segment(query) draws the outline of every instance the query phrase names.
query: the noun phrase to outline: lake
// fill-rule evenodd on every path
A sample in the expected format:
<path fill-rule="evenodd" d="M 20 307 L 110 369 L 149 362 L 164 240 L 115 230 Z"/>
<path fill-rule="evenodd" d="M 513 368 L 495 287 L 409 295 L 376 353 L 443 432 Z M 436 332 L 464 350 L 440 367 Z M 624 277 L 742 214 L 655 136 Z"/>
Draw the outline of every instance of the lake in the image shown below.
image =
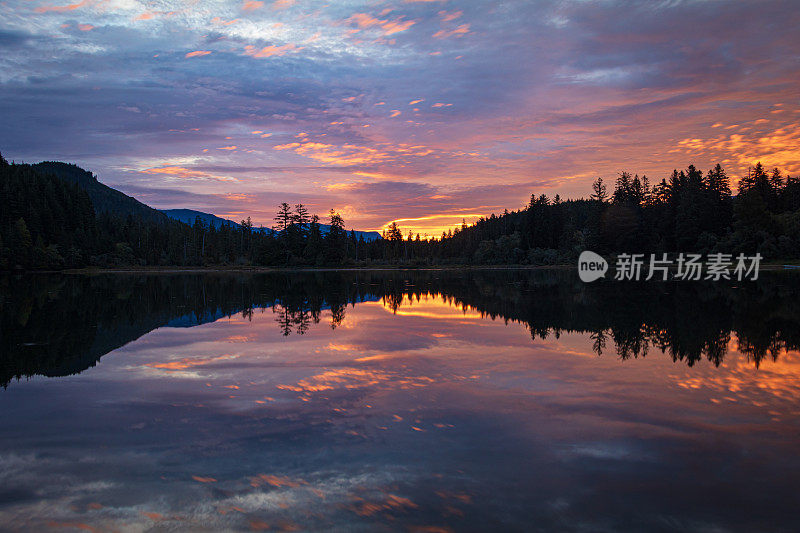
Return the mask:
<path fill-rule="evenodd" d="M 296 273 L 37 275 L 0 278 L 0 414 L 0 529 L 30 531 L 263 530 L 362 531 L 798 531 L 797 488 L 800 478 L 800 279 L 795 273 L 764 272 L 756 283 L 578 281 L 575 270 L 343 271 Z"/>

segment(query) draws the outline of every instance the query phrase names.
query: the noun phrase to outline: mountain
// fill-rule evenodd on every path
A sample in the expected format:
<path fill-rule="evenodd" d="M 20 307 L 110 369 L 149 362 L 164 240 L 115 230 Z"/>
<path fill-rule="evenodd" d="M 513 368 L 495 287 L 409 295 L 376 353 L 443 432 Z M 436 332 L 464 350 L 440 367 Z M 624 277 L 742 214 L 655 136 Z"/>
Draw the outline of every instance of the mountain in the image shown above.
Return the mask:
<path fill-rule="evenodd" d="M 162 213 L 166 214 L 169 218 L 183 222 L 190 225 L 194 224 L 196 218 L 199 217 L 206 225 L 212 225 L 217 229 L 224 225 L 230 225 L 234 227 L 239 227 L 239 224 L 231 220 L 222 218 L 212 214 L 194 210 L 186 209 L 171 209 L 169 210 L 161 210 Z M 369 242 L 382 238 L 379 232 L 371 231 L 361 231 L 355 230 L 356 238 L 363 237 L 365 241 Z M 324 236 L 330 231 L 330 226 L 325 224 L 320 224 L 320 231 Z M 265 233 L 270 234 L 276 233 L 271 228 L 254 228 L 254 232 L 261 230 Z"/>
<path fill-rule="evenodd" d="M 76 184 L 86 191 L 90 198 L 97 213 L 107 212 L 112 214 L 125 216 L 130 215 L 137 216 L 149 221 L 160 222 L 166 222 L 168 217 L 159 211 L 148 206 L 132 197 L 99 182 L 93 174 L 73 164 L 48 161 L 32 165 L 32 168 L 42 174 L 48 174 L 68 182 Z"/>
<path fill-rule="evenodd" d="M 230 220 L 219 217 L 215 215 L 199 211 L 188 209 L 169 209 L 167 210 L 161 210 L 167 217 L 190 225 L 194 225 L 195 221 L 198 217 L 208 226 L 213 226 L 216 230 L 225 225 L 236 227 L 241 225 Z"/>
<path fill-rule="evenodd" d="M 157 210 L 119 191 L 101 183 L 97 179 L 92 173 L 81 168 L 74 164 L 50 161 L 46 161 L 32 165 L 33 169 L 42 174 L 48 174 L 65 181 L 76 184 L 87 192 L 97 213 L 107 212 L 112 214 L 125 216 L 130 215 L 137 216 L 149 221 L 164 222 L 170 219 L 193 225 L 198 216 L 208 225 L 212 225 L 217 229 L 223 225 L 231 225 L 236 228 L 241 225 L 237 222 L 219 217 L 209 213 L 188 209 Z M 355 231 L 356 237 L 363 237 L 365 241 L 373 241 L 381 238 L 380 233 L 373 231 Z M 330 225 L 320 224 L 321 233 L 325 235 L 330 231 Z M 263 228 L 263 233 L 270 234 L 275 232 L 269 228 Z M 257 232 L 260 228 L 254 228 Z"/>

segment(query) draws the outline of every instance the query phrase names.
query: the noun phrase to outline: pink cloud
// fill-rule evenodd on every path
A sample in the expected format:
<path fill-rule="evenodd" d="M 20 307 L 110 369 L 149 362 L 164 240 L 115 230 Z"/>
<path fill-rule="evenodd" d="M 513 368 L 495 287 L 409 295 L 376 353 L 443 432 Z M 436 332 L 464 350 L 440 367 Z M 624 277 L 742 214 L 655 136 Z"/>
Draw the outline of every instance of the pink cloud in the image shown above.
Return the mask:
<path fill-rule="evenodd" d="M 149 12 L 144 12 L 133 19 L 134 21 L 143 20 L 149 20 L 153 19 L 158 16 L 172 16 L 177 13 L 174 11 L 164 12 L 166 11 L 147 11 Z"/>
<path fill-rule="evenodd" d="M 469 32 L 470 24 L 462 24 L 456 28 L 448 31 L 444 30 L 440 30 L 433 35 L 434 38 L 442 39 L 454 36 L 459 37 Z"/>
<path fill-rule="evenodd" d="M 78 27 L 80 31 L 90 31 L 94 29 L 96 27 L 90 24 L 79 24 Z"/>
<path fill-rule="evenodd" d="M 360 30 L 378 27 L 382 30 L 384 35 L 389 35 L 401 32 L 406 30 L 417 22 L 413 20 L 403 20 L 402 16 L 392 21 L 379 19 L 366 13 L 357 13 L 344 20 L 346 23 L 355 24 Z"/>
<path fill-rule="evenodd" d="M 363 29 L 372 27 L 380 24 L 386 22 L 385 20 L 380 20 L 365 13 L 357 13 L 346 19 L 346 22 L 350 22 L 356 24 L 358 27 Z"/>
<path fill-rule="evenodd" d="M 385 35 L 389 35 L 407 30 L 410 27 L 415 24 L 415 21 L 411 20 L 402 21 L 402 17 L 394 21 L 385 23 L 380 27 L 385 31 Z"/>
<path fill-rule="evenodd" d="M 213 52 L 209 51 L 197 50 L 199 51 L 194 51 L 190 52 L 185 55 L 185 58 L 204 56 L 208 55 L 212 53 Z"/>
<path fill-rule="evenodd" d="M 263 6 L 264 2 L 259 0 L 246 0 L 241 8 L 245 11 L 251 11 L 259 9 Z"/>
<path fill-rule="evenodd" d="M 297 47 L 293 44 L 289 43 L 281 46 L 270 45 L 259 49 L 251 45 L 246 45 L 244 54 L 255 58 L 266 58 L 276 56 L 282 56 L 291 51 L 298 51 L 303 49 L 303 47 Z"/>
<path fill-rule="evenodd" d="M 212 23 L 220 25 L 224 25 L 226 26 L 231 25 L 239 21 L 239 19 L 234 19 L 227 21 L 219 17 L 214 17 L 211 21 Z"/>
<path fill-rule="evenodd" d="M 194 170 L 184 167 L 172 165 L 173 166 L 167 166 L 145 169 L 140 171 L 141 173 L 153 175 L 164 175 L 177 178 L 196 180 L 204 180 L 208 179 L 224 181 L 238 181 L 237 178 L 214 175 L 204 171 Z"/>
<path fill-rule="evenodd" d="M 442 19 L 443 22 L 448 22 L 457 19 L 463 15 L 463 11 L 456 11 L 449 13 L 446 11 L 439 11 L 439 15 Z"/>
<path fill-rule="evenodd" d="M 85 6 L 89 4 L 89 0 L 83 0 L 78 3 L 61 6 L 41 6 L 33 10 L 38 13 L 53 12 L 65 12 L 74 10 Z"/>
<path fill-rule="evenodd" d="M 167 12 L 163 11 L 147 11 L 149 12 L 144 12 L 133 19 L 134 21 L 145 20 L 149 20 L 153 19 L 158 16 L 173 16 L 178 12 L 172 11 Z"/>

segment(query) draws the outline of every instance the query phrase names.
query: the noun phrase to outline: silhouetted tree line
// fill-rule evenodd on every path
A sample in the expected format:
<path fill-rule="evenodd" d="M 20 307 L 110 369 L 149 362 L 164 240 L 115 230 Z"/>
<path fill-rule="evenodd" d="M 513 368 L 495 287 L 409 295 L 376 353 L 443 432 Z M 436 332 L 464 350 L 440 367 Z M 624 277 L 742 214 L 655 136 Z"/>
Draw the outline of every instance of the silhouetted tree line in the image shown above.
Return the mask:
<path fill-rule="evenodd" d="M 589 199 L 565 200 L 532 195 L 525 209 L 482 218 L 469 227 L 466 223 L 434 239 L 404 233 L 393 221 L 381 239 L 368 241 L 345 228 L 343 217 L 331 210 L 324 232 L 317 215 L 310 215 L 306 205 L 280 204 L 273 229 L 255 228 L 249 218 L 236 225 L 210 226 L 198 218 L 192 226 L 171 219 L 94 210 L 91 200 L 79 186 L 44 172 L 61 164 L 44 165 L 40 173 L 31 165 L 9 164 L 0 156 L 0 269 L 57 269 L 81 267 L 254 265 L 259 266 L 363 266 L 387 264 L 418 266 L 441 264 L 546 264 L 571 263 L 583 249 L 603 253 L 633 252 L 757 253 L 768 259 L 800 257 L 800 180 L 784 175 L 777 169 L 767 172 L 759 162 L 740 182 L 737 194 L 733 196 L 726 171 L 719 165 L 705 173 L 692 166 L 652 185 L 647 177 L 621 173 L 610 191 L 601 178 L 595 181 Z M 134 202 L 117 191 L 105 187 L 107 194 L 113 193 Z"/>
<path fill-rule="evenodd" d="M 532 195 L 526 209 L 481 219 L 471 227 L 465 225 L 442 238 L 435 251 L 444 259 L 484 264 L 542 264 L 571 263 L 582 250 L 589 249 L 599 253 L 676 252 L 751 254 L 759 252 L 766 258 L 800 258 L 800 180 L 782 174 L 777 168 L 768 173 L 759 162 L 739 184 L 738 193 L 733 196 L 726 171 L 719 164 L 705 173 L 690 165 L 685 171 L 673 171 L 670 177 L 652 185 L 647 177 L 621 172 L 612 189 L 600 178 L 594 182 L 592 195 L 587 199 L 561 201 L 560 196 Z"/>
<path fill-rule="evenodd" d="M 86 267 L 244 265 L 292 266 L 297 265 L 317 266 L 350 264 L 366 258 L 366 245 L 364 239 L 346 231 L 341 216 L 332 211 L 330 215 L 330 227 L 323 235 L 317 215 L 311 216 L 302 204 L 292 208 L 285 204 L 284 218 L 276 217 L 276 232 L 254 227 L 249 218 L 237 225 L 233 224 L 214 227 L 197 218 L 193 226 L 163 217 L 140 216 L 130 213 L 121 216 L 112 209 L 98 211 L 85 191 L 77 184 L 27 164 L 10 164 L 0 156 L 0 256 L 0 269 L 49 270 Z M 76 167 L 67 170 L 84 172 Z"/>
<path fill-rule="evenodd" d="M 191 327 L 236 314 L 251 319 L 255 313 L 273 313 L 277 331 L 284 335 L 302 334 L 320 322 L 334 328 L 344 320 L 348 307 L 366 301 L 381 301 L 391 309 L 418 301 L 425 296 L 439 296 L 458 308 L 476 310 L 488 318 L 522 323 L 530 330 L 533 341 L 572 332 L 591 334 L 597 354 L 612 353 L 623 359 L 643 357 L 652 352 L 662 352 L 689 365 L 705 358 L 718 366 L 723 360 L 735 335 L 739 350 L 757 365 L 766 358 L 775 359 L 785 350 L 800 350 L 800 289 L 789 272 L 765 272 L 757 283 L 742 284 L 732 291 L 730 284 L 715 282 L 682 282 L 624 283 L 600 280 L 592 284 L 581 283 L 572 272 L 555 269 L 536 270 L 468 271 L 321 271 L 297 273 L 238 274 L 160 274 L 72 276 L 52 275 L 0 276 L 0 385 L 30 375 L 60 376 L 78 373 L 93 365 L 105 354 L 159 327 Z"/>

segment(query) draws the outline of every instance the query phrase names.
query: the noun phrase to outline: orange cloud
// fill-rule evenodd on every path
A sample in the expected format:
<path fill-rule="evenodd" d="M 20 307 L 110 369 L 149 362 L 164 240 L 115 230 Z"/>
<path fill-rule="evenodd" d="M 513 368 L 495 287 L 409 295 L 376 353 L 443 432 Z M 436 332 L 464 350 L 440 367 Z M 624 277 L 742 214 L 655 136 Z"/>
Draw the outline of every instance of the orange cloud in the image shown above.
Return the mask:
<path fill-rule="evenodd" d="M 414 105 L 416 104 L 424 101 L 424 99 L 418 99 L 416 100 L 410 101 L 408 105 Z"/>
<path fill-rule="evenodd" d="M 403 20 L 403 16 L 392 21 L 386 20 L 382 20 L 365 13 L 357 13 L 344 20 L 347 23 L 355 24 L 359 29 L 367 29 L 375 27 L 380 27 L 383 31 L 384 35 L 389 35 L 407 30 L 410 27 L 417 21 L 409 20 Z"/>
<path fill-rule="evenodd" d="M 776 166 L 789 173 L 796 174 L 800 171 L 800 123 L 790 123 L 769 131 L 751 130 L 751 128 L 739 126 L 739 133 L 722 134 L 709 138 L 687 138 L 680 140 L 670 153 L 684 153 L 691 157 L 701 156 L 722 162 L 723 166 L 729 167 L 729 171 L 734 169 L 740 173 L 746 172 L 746 168 L 760 161 L 770 167 Z"/>
<path fill-rule="evenodd" d="M 469 32 L 470 24 L 463 24 L 452 30 L 447 31 L 441 30 L 432 35 L 435 38 L 442 39 L 454 36 L 460 37 Z"/>
<path fill-rule="evenodd" d="M 397 110 L 392 110 L 390 117 L 391 118 L 396 117 L 400 115 L 401 115 L 401 111 Z"/>
<path fill-rule="evenodd" d="M 260 474 L 252 478 L 250 483 L 252 487 L 259 487 L 265 484 L 276 487 L 288 487 L 293 488 L 298 487 L 305 483 L 305 481 L 301 480 L 296 481 L 284 476 L 278 476 L 266 474 Z"/>
<path fill-rule="evenodd" d="M 303 143 L 297 142 L 273 146 L 274 150 L 291 150 L 299 154 L 327 164 L 344 166 L 374 164 L 388 160 L 391 155 L 374 148 L 357 146 L 349 144 L 341 146 L 309 141 Z"/>
<path fill-rule="evenodd" d="M 227 21 L 219 17 L 214 17 L 211 21 L 212 23 L 220 25 L 231 25 L 239 21 L 241 19 L 235 19 Z"/>
<path fill-rule="evenodd" d="M 456 11 L 449 13 L 446 11 L 439 11 L 438 13 L 441 18 L 443 22 L 448 22 L 457 19 L 463 15 L 463 11 Z"/>
<path fill-rule="evenodd" d="M 61 6 L 41 6 L 33 10 L 38 13 L 53 12 L 65 12 L 74 10 L 85 6 L 89 4 L 89 0 L 83 0 L 78 3 Z"/>
<path fill-rule="evenodd" d="M 186 54 L 185 57 L 186 58 L 196 57 L 208 55 L 212 53 L 211 51 L 194 51 Z"/>
<path fill-rule="evenodd" d="M 149 363 L 144 365 L 148 367 L 161 370 L 186 370 L 196 367 L 200 367 L 224 360 L 225 360 L 237 357 L 234 355 L 225 354 L 220 356 L 208 358 L 184 358 L 177 361 L 172 361 L 164 363 Z"/>
<path fill-rule="evenodd" d="M 79 24 L 78 27 L 80 31 L 90 31 L 94 29 L 96 27 L 90 24 Z"/>
<path fill-rule="evenodd" d="M 389 35 L 401 32 L 406 30 L 416 23 L 412 20 L 402 21 L 402 16 L 401 18 L 391 22 L 388 22 L 382 25 L 381 26 L 385 33 L 385 35 Z"/>
<path fill-rule="evenodd" d="M 393 494 L 388 494 L 384 501 L 366 501 L 362 498 L 358 497 L 355 498 L 358 503 L 354 504 L 348 508 L 360 516 L 371 516 L 380 513 L 384 513 L 388 511 L 393 511 L 413 509 L 419 507 L 409 499 L 397 496 Z"/>
<path fill-rule="evenodd" d="M 285 9 L 292 6 L 295 2 L 295 0 L 276 0 L 272 5 L 272 9 L 277 10 Z"/>
<path fill-rule="evenodd" d="M 264 2 L 259 0 L 246 0 L 241 8 L 245 11 L 251 11 L 259 9 L 263 6 Z"/>
<path fill-rule="evenodd" d="M 218 147 L 219 150 L 226 150 L 230 151 L 238 149 L 236 145 L 232 145 L 230 146 Z"/>
<path fill-rule="evenodd" d="M 372 27 L 388 21 L 380 20 L 365 13 L 356 13 L 344 21 L 356 24 L 359 28 L 364 29 Z"/>
<path fill-rule="evenodd" d="M 162 174 L 174 177 L 186 179 L 213 179 L 223 181 L 238 181 L 236 178 L 219 176 L 207 173 L 202 171 L 192 170 L 184 167 L 176 166 L 163 166 L 165 167 L 151 168 L 139 171 L 146 174 Z"/>
<path fill-rule="evenodd" d="M 281 56 L 291 51 L 298 51 L 303 49 L 303 47 L 297 47 L 293 44 L 289 43 L 281 46 L 270 45 L 259 49 L 251 45 L 246 45 L 244 54 L 255 58 L 266 58 L 274 56 Z"/>

